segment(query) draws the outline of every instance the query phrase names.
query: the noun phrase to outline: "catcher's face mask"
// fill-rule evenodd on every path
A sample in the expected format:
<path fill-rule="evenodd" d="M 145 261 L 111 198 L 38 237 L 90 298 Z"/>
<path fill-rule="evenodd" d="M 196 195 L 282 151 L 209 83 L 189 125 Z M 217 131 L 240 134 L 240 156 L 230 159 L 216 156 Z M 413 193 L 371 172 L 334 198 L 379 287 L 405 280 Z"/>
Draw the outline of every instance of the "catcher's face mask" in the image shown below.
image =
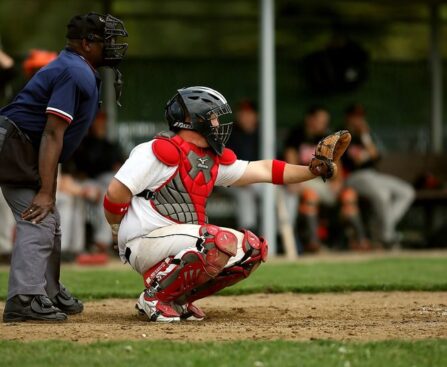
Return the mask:
<path fill-rule="evenodd" d="M 213 149 L 216 154 L 221 155 L 230 136 L 232 128 L 232 111 L 224 96 L 218 92 L 208 87 L 195 86 L 181 89 L 177 91 L 177 93 L 168 103 L 165 110 L 165 115 L 169 123 L 170 129 L 174 131 L 181 129 L 187 129 L 199 132 L 206 140 L 209 146 Z"/>
<path fill-rule="evenodd" d="M 192 128 L 200 133 L 207 141 L 209 145 L 218 155 L 222 154 L 226 144 L 231 134 L 233 122 L 231 120 L 232 112 L 230 107 L 228 104 L 224 104 L 210 111 L 204 116 L 197 115 L 192 120 Z M 213 123 L 218 119 L 218 123 Z"/>

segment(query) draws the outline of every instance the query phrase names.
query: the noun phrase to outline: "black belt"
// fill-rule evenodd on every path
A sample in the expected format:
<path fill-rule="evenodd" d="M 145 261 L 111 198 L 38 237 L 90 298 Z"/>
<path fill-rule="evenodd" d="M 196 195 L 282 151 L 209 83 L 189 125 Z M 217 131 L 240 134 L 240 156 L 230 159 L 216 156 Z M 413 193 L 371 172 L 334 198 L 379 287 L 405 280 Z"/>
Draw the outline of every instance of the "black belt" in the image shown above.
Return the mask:
<path fill-rule="evenodd" d="M 128 247 L 126 247 L 124 256 L 125 256 L 126 259 L 129 263 L 130 261 L 131 249 Z"/>
<path fill-rule="evenodd" d="M 144 190 L 135 196 L 140 197 L 142 197 L 146 199 L 146 200 L 153 199 L 155 198 L 154 194 L 155 193 L 151 191 L 146 189 L 147 190 Z"/>
<path fill-rule="evenodd" d="M 19 135 L 23 138 L 31 142 L 31 141 L 28 135 L 21 130 L 16 124 L 16 123 L 7 117 L 2 115 L 0 115 L 0 126 L 3 129 L 7 130 L 11 128 L 14 128 Z"/>

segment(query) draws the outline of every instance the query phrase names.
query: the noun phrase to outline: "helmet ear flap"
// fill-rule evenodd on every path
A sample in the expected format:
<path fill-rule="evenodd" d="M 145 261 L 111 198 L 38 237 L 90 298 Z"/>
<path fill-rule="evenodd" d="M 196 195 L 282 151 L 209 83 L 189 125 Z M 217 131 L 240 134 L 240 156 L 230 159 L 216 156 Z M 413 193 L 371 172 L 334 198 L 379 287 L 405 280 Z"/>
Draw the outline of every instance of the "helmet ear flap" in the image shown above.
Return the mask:
<path fill-rule="evenodd" d="M 184 122 L 186 119 L 185 113 L 183 105 L 179 102 L 178 96 L 176 96 L 170 100 L 167 104 L 165 110 L 165 117 L 171 128 L 174 123 L 179 122 Z"/>

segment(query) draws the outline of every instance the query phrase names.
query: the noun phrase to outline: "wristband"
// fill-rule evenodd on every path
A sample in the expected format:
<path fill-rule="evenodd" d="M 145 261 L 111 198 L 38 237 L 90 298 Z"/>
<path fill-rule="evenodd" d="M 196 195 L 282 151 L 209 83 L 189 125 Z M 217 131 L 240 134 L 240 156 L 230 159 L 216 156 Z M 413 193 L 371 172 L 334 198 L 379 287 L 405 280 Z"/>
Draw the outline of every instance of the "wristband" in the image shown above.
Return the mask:
<path fill-rule="evenodd" d="M 280 185 L 284 184 L 284 173 L 286 162 L 284 161 L 277 160 L 273 160 L 272 163 L 272 183 L 275 184 Z"/>
<path fill-rule="evenodd" d="M 113 214 L 119 215 L 123 215 L 127 212 L 130 205 L 130 203 L 114 203 L 109 200 L 106 194 L 104 197 L 103 206 L 107 211 Z"/>

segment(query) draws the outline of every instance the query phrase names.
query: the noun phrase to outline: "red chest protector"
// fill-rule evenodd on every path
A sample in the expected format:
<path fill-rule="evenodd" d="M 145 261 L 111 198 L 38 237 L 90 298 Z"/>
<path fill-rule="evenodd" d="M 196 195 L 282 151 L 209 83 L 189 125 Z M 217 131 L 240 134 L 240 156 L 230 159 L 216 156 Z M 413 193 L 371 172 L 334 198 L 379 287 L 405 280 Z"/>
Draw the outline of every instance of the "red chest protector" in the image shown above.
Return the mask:
<path fill-rule="evenodd" d="M 229 165 L 234 163 L 237 158 L 233 151 L 226 148 L 220 157 L 210 149 L 203 149 L 185 141 L 180 137 L 171 132 L 165 132 L 155 137 L 152 147 L 153 152 L 159 161 L 169 166 L 177 166 L 177 170 L 169 180 L 152 194 L 151 203 L 154 209 L 164 216 L 177 223 L 204 224 L 208 222 L 206 211 L 207 200 L 213 190 L 220 164 Z"/>

